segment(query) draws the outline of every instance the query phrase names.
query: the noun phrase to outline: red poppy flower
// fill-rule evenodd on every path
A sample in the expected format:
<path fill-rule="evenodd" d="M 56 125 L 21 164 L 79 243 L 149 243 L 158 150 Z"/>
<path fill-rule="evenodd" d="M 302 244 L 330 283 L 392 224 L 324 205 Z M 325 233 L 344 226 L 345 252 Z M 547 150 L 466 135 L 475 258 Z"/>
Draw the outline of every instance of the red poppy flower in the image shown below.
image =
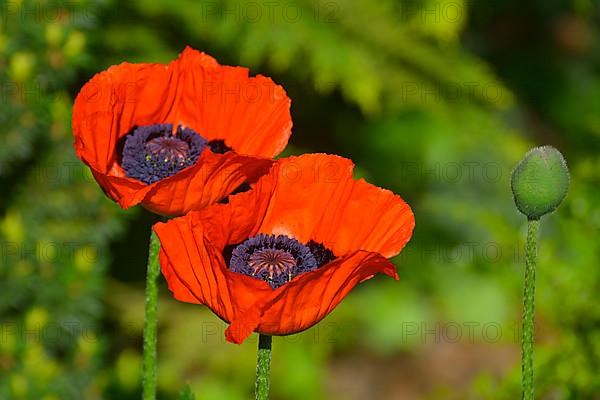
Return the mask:
<path fill-rule="evenodd" d="M 167 215 L 180 215 L 193 208 L 200 208 L 220 200 L 242 184 L 252 182 L 267 171 L 272 162 L 270 158 L 280 153 L 286 145 L 291 133 L 290 101 L 283 88 L 264 76 L 249 77 L 247 68 L 218 65 L 217 61 L 208 55 L 188 47 L 170 64 L 138 64 L 122 63 L 96 75 L 82 88 L 75 101 L 72 122 L 77 155 L 89 166 L 94 176 L 107 195 L 125 208 L 140 204 L 157 213 Z"/>
<path fill-rule="evenodd" d="M 352 177 L 353 164 L 350 160 L 330 155 L 310 154 L 276 161 L 269 173 L 259 179 L 253 189 L 230 197 L 228 204 L 218 204 L 154 226 L 161 243 L 160 260 L 162 271 L 175 298 L 182 301 L 206 305 L 222 319 L 230 324 L 226 332 L 227 341 L 241 344 L 253 331 L 270 335 L 287 335 L 307 329 L 323 319 L 356 285 L 380 272 L 397 279 L 396 267 L 387 258 L 398 254 L 411 237 L 415 219 L 410 208 L 400 197 L 389 191 Z"/>

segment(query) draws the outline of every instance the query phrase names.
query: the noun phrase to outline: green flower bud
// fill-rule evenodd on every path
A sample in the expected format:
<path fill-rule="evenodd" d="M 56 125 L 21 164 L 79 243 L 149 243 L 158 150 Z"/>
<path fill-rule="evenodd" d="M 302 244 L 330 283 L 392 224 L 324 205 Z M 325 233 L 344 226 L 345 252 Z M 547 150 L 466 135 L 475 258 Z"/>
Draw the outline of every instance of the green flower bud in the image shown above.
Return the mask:
<path fill-rule="evenodd" d="M 518 210 L 530 219 L 538 219 L 542 216 L 555 210 L 566 196 L 569 184 L 569 174 L 565 159 L 559 151 L 551 146 L 542 146 L 530 150 L 516 167 L 512 174 L 511 181 L 511 186 L 515 202 Z"/>

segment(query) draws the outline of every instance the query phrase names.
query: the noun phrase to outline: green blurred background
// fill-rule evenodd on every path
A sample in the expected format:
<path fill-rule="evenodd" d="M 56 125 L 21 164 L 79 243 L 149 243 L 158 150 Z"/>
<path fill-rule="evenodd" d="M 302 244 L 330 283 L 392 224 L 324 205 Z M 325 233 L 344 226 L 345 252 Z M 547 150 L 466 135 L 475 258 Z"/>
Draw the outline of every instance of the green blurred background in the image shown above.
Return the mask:
<path fill-rule="evenodd" d="M 74 154 L 70 120 L 73 99 L 80 87 L 95 73 L 119 62 L 169 62 L 188 44 L 215 56 L 222 64 L 250 66 L 252 72 L 271 76 L 286 88 L 292 100 L 294 131 L 287 153 L 332 152 L 354 159 L 358 174 L 403 196 L 414 209 L 417 226 L 412 240 L 396 261 L 401 282 L 379 277 L 357 287 L 335 311 L 313 330 L 274 341 L 272 399 L 519 399 L 519 344 L 525 220 L 514 208 L 508 184 L 512 166 L 534 145 L 553 144 L 565 154 L 573 177 L 570 192 L 558 212 L 542 221 L 538 277 L 536 365 L 537 394 L 539 399 L 600 399 L 600 241 L 600 82 L 599 3 L 591 0 L 392 1 L 384 0 L 209 1 L 176 0 L 108 1 L 2 1 L 0 11 L 0 83 L 0 400 L 140 399 L 141 334 L 143 319 L 143 282 L 151 215 L 140 208 L 124 212 L 106 198 Z M 224 325 L 206 308 L 175 302 L 161 281 L 159 348 L 160 399 L 173 399 L 188 381 L 198 399 L 252 399 L 256 337 L 241 346 L 224 343 Z"/>

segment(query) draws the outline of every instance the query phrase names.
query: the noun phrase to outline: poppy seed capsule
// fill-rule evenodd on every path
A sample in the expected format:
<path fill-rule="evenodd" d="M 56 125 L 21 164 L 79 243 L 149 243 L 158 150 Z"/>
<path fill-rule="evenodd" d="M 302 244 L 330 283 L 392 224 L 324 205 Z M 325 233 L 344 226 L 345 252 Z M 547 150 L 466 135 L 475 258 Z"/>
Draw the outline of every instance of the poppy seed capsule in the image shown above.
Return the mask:
<path fill-rule="evenodd" d="M 560 152 L 552 146 L 542 146 L 530 150 L 518 164 L 512 174 L 511 181 L 511 186 L 515 202 L 518 210 L 530 219 L 536 219 L 555 210 L 566 196 L 570 179 L 566 161 Z"/>

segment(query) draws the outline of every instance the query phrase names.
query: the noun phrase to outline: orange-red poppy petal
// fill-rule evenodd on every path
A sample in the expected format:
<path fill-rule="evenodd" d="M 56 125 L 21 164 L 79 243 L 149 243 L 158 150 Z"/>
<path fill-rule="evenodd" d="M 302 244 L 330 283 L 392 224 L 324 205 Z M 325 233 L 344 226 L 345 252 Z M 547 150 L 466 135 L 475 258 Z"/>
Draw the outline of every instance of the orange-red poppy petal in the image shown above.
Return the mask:
<path fill-rule="evenodd" d="M 235 151 L 242 154 L 263 157 L 272 157 L 280 153 L 287 143 L 291 134 L 292 123 L 290 111 L 291 101 L 281 86 L 264 76 L 249 77 L 249 69 L 241 67 L 220 66 L 215 59 L 202 52 L 186 47 L 177 60 L 168 64 L 122 63 L 97 74 L 83 86 L 76 99 L 73 110 L 73 127 L 78 155 L 99 172 L 106 173 L 115 161 L 117 141 L 137 125 L 148 125 L 162 123 L 188 126 L 208 140 L 222 139 Z"/>
<path fill-rule="evenodd" d="M 173 176 L 157 182 L 145 196 L 141 202 L 144 207 L 156 213 L 168 215 L 181 215 L 191 210 L 203 208 L 220 200 L 236 189 L 243 183 L 253 183 L 268 170 L 273 161 L 268 159 L 261 159 L 239 155 L 231 152 L 222 155 L 204 151 L 196 165 Z"/>
<path fill-rule="evenodd" d="M 274 291 L 265 282 L 228 270 L 221 254 L 224 248 L 213 245 L 215 241 L 224 242 L 219 236 L 222 232 L 206 230 L 206 224 L 202 224 L 201 211 L 192 213 L 165 223 L 158 223 L 153 227 L 161 243 L 160 259 L 162 272 L 175 298 L 181 301 L 206 305 L 222 319 L 231 324 L 226 333 L 227 339 L 234 343 L 241 343 L 254 331 L 274 335 L 285 335 L 302 331 L 316 324 L 334 309 L 355 285 L 381 272 L 397 279 L 396 267 L 383 256 L 372 252 L 358 251 L 338 259 L 315 271 L 298 276 L 289 283 Z"/>
<path fill-rule="evenodd" d="M 372 252 L 358 251 L 350 255 L 340 258 L 317 270 L 298 276 L 289 283 L 273 291 L 271 295 L 258 302 L 249 312 L 241 313 L 239 317 L 233 320 L 226 331 L 227 340 L 234 343 L 240 344 L 254 331 L 270 335 L 284 335 L 296 333 L 309 328 L 319 322 L 333 310 L 353 288 L 357 284 L 373 276 L 378 273 L 382 273 L 397 279 L 396 268 L 390 261 L 378 254 Z"/>
<path fill-rule="evenodd" d="M 156 64 L 138 64 L 122 63 L 97 74 L 83 86 L 75 100 L 73 109 L 72 126 L 75 138 L 75 147 L 78 157 L 98 172 L 106 174 L 117 160 L 117 142 L 136 125 L 147 125 L 165 122 L 176 103 L 177 93 L 177 81 L 173 74 L 173 68 L 168 65 Z"/>
<path fill-rule="evenodd" d="M 305 155 L 277 160 L 270 172 L 258 181 L 254 190 L 231 199 L 231 207 L 264 210 L 257 232 L 262 233 L 283 234 L 297 239 L 305 243 L 311 239 L 324 244 L 334 251 L 335 255 L 343 255 L 355 250 L 363 250 L 377 252 L 388 258 L 398 254 L 411 237 L 414 226 L 414 216 L 410 208 L 400 196 L 362 180 L 354 180 L 352 174 L 354 165 L 350 160 L 337 156 L 322 154 L 305 154 Z"/>
<path fill-rule="evenodd" d="M 272 292 L 267 283 L 247 276 L 230 272 L 225 265 L 220 251 L 211 244 L 204 233 L 202 225 L 196 224 L 187 216 L 154 225 L 154 229 L 161 243 L 161 252 L 160 259 L 162 271 L 175 298 L 187 302 L 205 304 L 222 319 L 228 322 L 236 319 L 242 313 L 248 313 L 254 303 Z"/>
<path fill-rule="evenodd" d="M 242 156 L 230 151 L 221 155 L 207 151 L 202 153 L 197 163 L 193 166 L 181 171 L 175 175 L 149 185 L 144 184 L 134 179 L 124 177 L 124 173 L 119 170 L 110 172 L 105 175 L 91 169 L 94 175 L 108 196 L 118 202 L 120 206 L 126 209 L 141 203 L 147 209 L 158 214 L 172 216 L 182 215 L 191 210 L 205 207 L 222 199 L 239 187 L 243 183 L 253 183 L 268 170 L 273 160 Z"/>
<path fill-rule="evenodd" d="M 223 139 L 229 147 L 241 154 L 266 157 L 274 157 L 284 149 L 291 135 L 292 121 L 290 111 L 291 101 L 282 86 L 275 84 L 270 78 L 260 75 L 250 78 L 248 69 L 243 67 L 220 66 L 213 68 L 206 68 L 206 55 L 187 47 L 177 60 L 181 78 L 181 96 L 176 114 L 171 117 L 172 120 L 183 121 L 208 140 Z"/>

